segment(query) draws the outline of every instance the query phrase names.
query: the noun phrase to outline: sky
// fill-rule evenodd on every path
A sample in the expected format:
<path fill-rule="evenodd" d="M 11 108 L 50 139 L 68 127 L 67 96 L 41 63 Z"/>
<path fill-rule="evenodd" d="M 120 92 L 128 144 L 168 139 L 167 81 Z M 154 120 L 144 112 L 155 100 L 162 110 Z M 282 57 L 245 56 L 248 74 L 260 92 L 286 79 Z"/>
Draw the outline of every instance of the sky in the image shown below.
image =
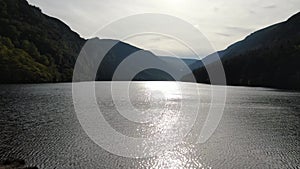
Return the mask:
<path fill-rule="evenodd" d="M 104 26 L 119 19 L 133 15 L 147 13 L 157 13 L 170 15 L 181 19 L 189 23 L 199 30 L 207 39 L 212 46 L 213 50 L 217 51 L 224 49 L 233 43 L 243 39 L 252 32 L 276 23 L 284 21 L 294 14 L 300 11 L 300 0 L 215 0 L 61 0 L 57 1 L 51 0 L 28 0 L 30 4 L 38 7 L 46 14 L 58 18 L 67 24 L 74 31 L 78 33 L 84 38 L 90 38 L 96 36 L 95 32 Z M 188 57 L 191 55 L 184 46 L 177 41 L 169 37 L 162 37 L 158 35 L 145 35 L 143 36 L 136 36 L 125 41 L 129 43 L 144 49 L 150 50 L 161 55 L 167 55 L 173 53 L 182 57 Z M 126 27 L 121 30 L 126 32 Z"/>

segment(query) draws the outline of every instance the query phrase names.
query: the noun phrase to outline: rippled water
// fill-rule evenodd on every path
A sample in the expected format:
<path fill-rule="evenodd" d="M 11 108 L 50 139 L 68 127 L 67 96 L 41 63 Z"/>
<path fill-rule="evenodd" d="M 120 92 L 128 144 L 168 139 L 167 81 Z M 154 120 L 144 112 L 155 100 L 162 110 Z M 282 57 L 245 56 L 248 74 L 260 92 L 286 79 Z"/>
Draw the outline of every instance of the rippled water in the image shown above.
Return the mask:
<path fill-rule="evenodd" d="M 217 129 L 210 139 L 204 144 L 193 144 L 184 142 L 169 150 L 155 157 L 138 159 L 127 158 L 114 155 L 101 148 L 90 139 L 82 128 L 77 118 L 73 105 L 71 84 L 37 84 L 33 85 L 0 85 L 0 159 L 5 159 L 10 157 L 24 159 L 33 165 L 43 168 L 60 168 L 64 169 L 71 168 L 296 168 L 300 166 L 300 136 L 300 93 L 283 91 L 261 88 L 227 87 L 227 97 L 225 109 L 222 119 Z M 137 82 L 133 82 L 129 89 L 135 96 L 130 98 L 133 105 L 137 110 L 151 110 L 155 114 L 159 108 L 168 103 L 175 109 L 184 98 L 190 107 L 197 106 L 196 102 L 199 98 L 195 91 L 194 86 L 187 83 L 180 83 L 187 89 L 180 98 L 175 90 L 171 90 L 172 82 Z M 106 97 L 106 89 L 109 83 L 98 82 L 96 86 L 97 97 L 106 117 L 113 127 L 120 133 L 132 136 L 148 136 L 155 130 L 146 126 L 135 126 L 127 122 L 115 113 L 112 101 Z M 205 108 L 209 102 L 210 86 L 199 84 L 201 100 Z M 165 100 L 162 96 L 160 89 L 170 91 L 166 93 L 173 99 Z M 147 88 L 154 89 L 150 97 Z M 123 98 L 119 96 L 119 100 L 121 104 Z"/>

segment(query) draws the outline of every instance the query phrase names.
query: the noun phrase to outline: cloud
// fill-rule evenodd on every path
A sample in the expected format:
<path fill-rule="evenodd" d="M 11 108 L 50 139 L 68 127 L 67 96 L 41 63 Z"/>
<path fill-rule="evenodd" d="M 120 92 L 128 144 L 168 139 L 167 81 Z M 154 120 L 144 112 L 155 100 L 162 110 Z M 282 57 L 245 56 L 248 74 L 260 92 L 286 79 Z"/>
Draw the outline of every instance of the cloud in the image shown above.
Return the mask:
<path fill-rule="evenodd" d="M 215 33 L 215 34 L 227 37 L 231 37 L 232 35 L 231 34 L 221 33 Z"/>
<path fill-rule="evenodd" d="M 213 9 L 216 13 L 217 12 L 220 10 L 218 7 L 214 7 Z"/>
<path fill-rule="evenodd" d="M 249 13 L 254 14 L 255 14 L 257 13 L 253 10 L 249 10 Z"/>
<path fill-rule="evenodd" d="M 148 40 L 152 41 L 157 42 L 159 41 L 162 41 L 168 38 L 160 36 L 155 36 L 157 37 L 153 37 Z"/>
<path fill-rule="evenodd" d="M 255 29 L 241 27 L 231 26 L 226 26 L 228 27 L 224 27 L 229 31 L 237 33 L 247 33 L 255 31 L 253 30 Z"/>
<path fill-rule="evenodd" d="M 28 0 L 30 4 L 37 6 L 45 13 L 51 16 L 58 18 L 64 22 L 83 37 L 88 38 L 93 36 L 95 32 L 104 26 L 114 21 L 127 16 L 144 13 L 159 13 L 166 14 L 180 18 L 190 23 L 203 33 L 217 50 L 221 50 L 233 43 L 246 37 L 249 33 L 262 28 L 285 20 L 293 14 L 299 11 L 300 0 L 266 0 L 262 1 L 256 0 L 251 1 L 231 0 L 226 1 L 220 0 L 175 0 L 151 0 L 147 1 L 135 0 L 91 0 L 87 1 L 79 0 L 61 0 L 57 1 L 51 0 Z M 171 45 L 169 40 L 158 38 L 148 39 L 148 42 L 141 43 L 141 47 L 153 46 L 158 45 L 173 48 L 173 50 L 178 50 L 178 46 Z M 126 31 L 126 27 L 122 31 Z M 164 28 L 168 30 L 171 28 Z"/>
<path fill-rule="evenodd" d="M 269 6 L 265 6 L 262 8 L 268 9 L 272 9 L 277 8 L 277 5 L 267 5 Z"/>

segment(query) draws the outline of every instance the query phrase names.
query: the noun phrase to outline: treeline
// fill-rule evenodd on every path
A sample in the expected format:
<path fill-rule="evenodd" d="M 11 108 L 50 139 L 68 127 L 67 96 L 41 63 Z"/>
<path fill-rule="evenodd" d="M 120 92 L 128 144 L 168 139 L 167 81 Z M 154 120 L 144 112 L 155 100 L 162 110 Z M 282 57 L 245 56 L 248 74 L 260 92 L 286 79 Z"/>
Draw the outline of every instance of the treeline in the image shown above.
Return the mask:
<path fill-rule="evenodd" d="M 255 86 L 260 86 L 280 88 L 293 89 L 300 89 L 300 41 L 294 42 L 287 41 L 287 42 L 268 48 L 268 47 L 250 51 L 227 60 L 224 60 L 223 63 L 226 74 L 228 84 L 236 85 Z"/>
<path fill-rule="evenodd" d="M 66 25 L 62 22 L 54 18 L 44 15 L 39 8 L 31 6 L 24 0 L 0 0 L 0 79 L 0 83 L 17 83 L 52 82 L 71 81 L 73 69 L 77 56 L 85 40 L 81 38 Z"/>
<path fill-rule="evenodd" d="M 242 54 L 221 59 L 225 71 L 226 79 L 228 85 L 256 86 L 263 87 L 269 87 L 287 89 L 293 89 L 300 90 L 300 41 L 298 40 L 296 41 L 290 41 L 282 42 L 276 45 L 272 45 L 272 47 L 267 47 L 251 50 Z M 193 72 L 199 83 L 210 83 L 208 75 L 206 69 L 203 67 Z M 207 66 L 212 68 L 216 65 L 213 63 Z"/>
<path fill-rule="evenodd" d="M 257 86 L 266 87 L 270 87 L 286 89 L 300 89 L 300 14 L 299 12 L 286 21 L 266 28 L 253 33 L 243 40 L 230 46 L 230 47 L 219 53 L 225 71 L 227 83 L 229 85 Z M 210 83 L 206 69 L 203 67 L 193 72 L 199 82 L 206 83 Z M 205 65 L 213 68 L 215 64 Z"/>

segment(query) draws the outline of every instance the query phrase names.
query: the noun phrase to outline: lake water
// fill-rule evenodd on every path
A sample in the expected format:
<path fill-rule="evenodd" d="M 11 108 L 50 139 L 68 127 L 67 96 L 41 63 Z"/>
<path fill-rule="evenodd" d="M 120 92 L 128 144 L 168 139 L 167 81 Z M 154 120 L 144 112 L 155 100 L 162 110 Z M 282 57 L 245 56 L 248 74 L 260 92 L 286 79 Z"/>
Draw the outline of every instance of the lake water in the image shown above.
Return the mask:
<path fill-rule="evenodd" d="M 0 159 L 13 158 L 25 159 L 29 164 L 44 168 L 68 169 L 77 168 L 202 168 L 300 168 L 300 92 L 284 91 L 262 88 L 234 87 L 227 87 L 227 98 L 224 113 L 217 129 L 208 141 L 202 144 L 183 143 L 155 157 L 134 159 L 119 156 L 112 154 L 100 147 L 90 139 L 81 126 L 77 118 L 74 108 L 72 96 L 72 84 L 39 84 L 17 85 L 0 85 Z M 131 102 L 137 110 L 151 110 L 155 114 L 157 110 L 170 103 L 175 108 L 184 100 L 191 109 L 198 104 L 196 102 L 199 98 L 195 91 L 195 86 L 188 83 L 179 83 L 186 88 L 181 97 L 176 97 L 178 91 L 172 89 L 173 82 L 133 82 L 129 89 L 132 93 Z M 144 136 L 153 133 L 153 128 L 145 126 L 131 126 L 116 115 L 110 99 L 106 96 L 108 82 L 96 82 L 96 94 L 97 98 L 108 120 L 117 131 L 127 135 L 136 136 L 143 132 Z M 206 108 L 210 98 L 209 93 L 212 88 L 208 85 L 198 84 L 201 100 Z M 161 98 L 164 90 L 168 91 L 168 95 L 175 99 L 167 100 Z M 149 97 L 149 89 L 154 90 Z M 115 82 L 120 86 L 123 82 Z M 119 97 L 121 103 L 123 97 Z"/>

